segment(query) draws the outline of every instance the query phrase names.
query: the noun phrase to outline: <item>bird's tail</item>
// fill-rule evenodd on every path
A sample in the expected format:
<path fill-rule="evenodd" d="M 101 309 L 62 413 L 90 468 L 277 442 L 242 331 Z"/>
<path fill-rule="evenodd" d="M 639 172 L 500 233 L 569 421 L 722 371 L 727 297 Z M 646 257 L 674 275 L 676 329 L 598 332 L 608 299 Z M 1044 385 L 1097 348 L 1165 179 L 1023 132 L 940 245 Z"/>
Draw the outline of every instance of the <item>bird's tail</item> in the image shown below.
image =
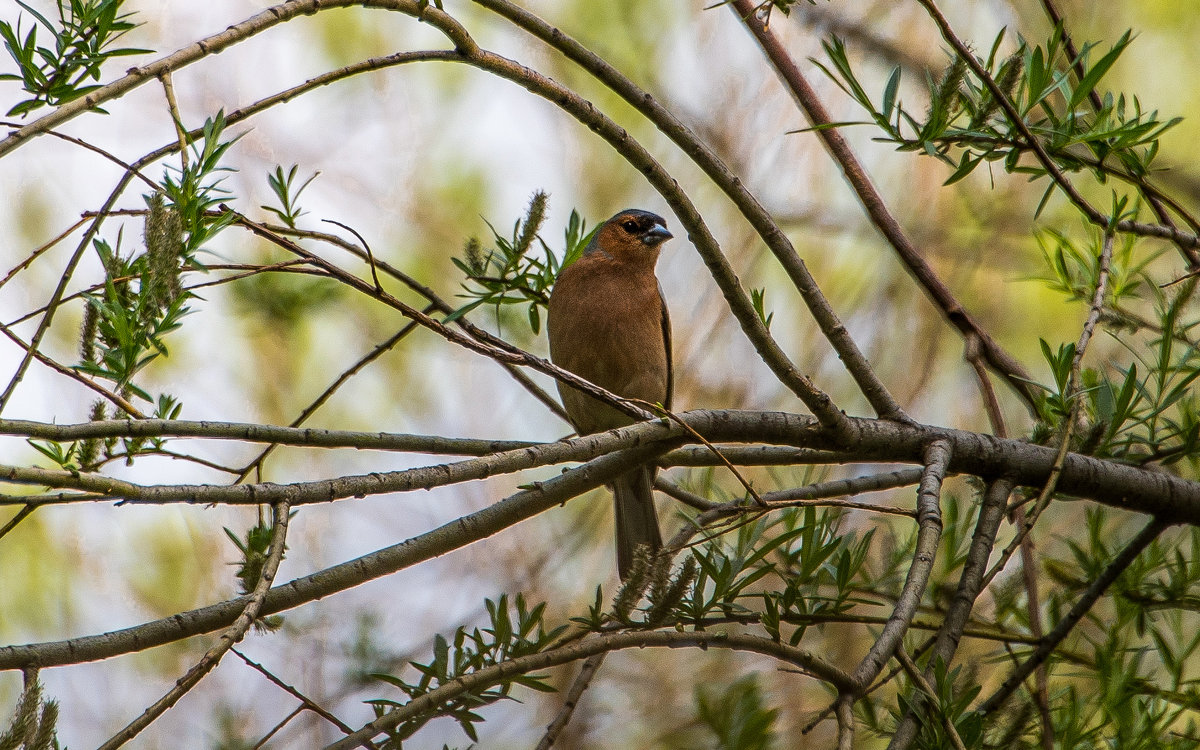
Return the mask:
<path fill-rule="evenodd" d="M 647 466 L 641 466 L 617 478 L 612 485 L 615 503 L 615 519 L 618 572 L 623 581 L 632 569 L 635 549 L 640 545 L 647 545 L 651 551 L 657 551 L 663 546 L 652 494 L 653 479 L 655 470 Z"/>

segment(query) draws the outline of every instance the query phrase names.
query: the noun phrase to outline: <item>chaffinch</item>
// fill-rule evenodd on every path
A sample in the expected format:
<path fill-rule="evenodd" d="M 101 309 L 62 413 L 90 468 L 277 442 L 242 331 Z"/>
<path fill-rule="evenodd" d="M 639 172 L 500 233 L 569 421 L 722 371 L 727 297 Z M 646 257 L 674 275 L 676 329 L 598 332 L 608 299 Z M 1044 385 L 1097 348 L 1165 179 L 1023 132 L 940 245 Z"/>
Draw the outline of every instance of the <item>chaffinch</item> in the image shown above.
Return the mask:
<path fill-rule="evenodd" d="M 668 311 L 654 271 L 662 243 L 672 237 L 661 217 L 639 209 L 620 212 L 599 227 L 580 259 L 560 272 L 551 293 L 547 324 L 551 359 L 555 364 L 615 394 L 670 406 L 672 391 L 671 341 Z M 656 468 L 641 466 L 617 478 L 610 486 L 614 496 L 618 572 L 622 580 L 628 575 L 637 545 L 660 549 L 662 542 L 651 492 Z M 616 409 L 559 382 L 558 389 L 567 414 L 580 436 L 631 424 L 633 420 Z"/>

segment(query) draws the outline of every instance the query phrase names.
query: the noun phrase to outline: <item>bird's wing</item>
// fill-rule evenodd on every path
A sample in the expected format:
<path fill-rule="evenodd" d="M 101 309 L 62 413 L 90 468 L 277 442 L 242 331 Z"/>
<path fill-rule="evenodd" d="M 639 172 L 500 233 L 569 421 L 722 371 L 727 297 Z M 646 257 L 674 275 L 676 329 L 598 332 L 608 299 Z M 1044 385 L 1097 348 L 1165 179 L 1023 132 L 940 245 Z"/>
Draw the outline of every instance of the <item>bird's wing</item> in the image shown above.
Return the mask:
<path fill-rule="evenodd" d="M 667 370 L 667 384 L 666 397 L 663 405 L 668 409 L 672 408 L 673 380 L 672 348 L 671 329 L 669 314 L 662 288 L 660 283 L 658 289 L 661 311 L 661 323 Z"/>

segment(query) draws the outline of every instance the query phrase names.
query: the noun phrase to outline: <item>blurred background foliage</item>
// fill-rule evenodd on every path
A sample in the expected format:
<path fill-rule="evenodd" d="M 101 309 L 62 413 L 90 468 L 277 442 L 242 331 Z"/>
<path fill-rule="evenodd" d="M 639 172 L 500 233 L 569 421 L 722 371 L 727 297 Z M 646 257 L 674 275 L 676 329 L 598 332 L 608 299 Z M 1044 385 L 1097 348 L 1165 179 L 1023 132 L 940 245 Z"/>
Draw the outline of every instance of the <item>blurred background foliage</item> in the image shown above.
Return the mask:
<path fill-rule="evenodd" d="M 322 218 L 354 226 L 377 254 L 458 304 L 462 274 L 451 262 L 469 237 L 507 231 L 537 189 L 551 194 L 543 239 L 556 252 L 573 208 L 592 224 L 625 207 L 668 212 L 643 179 L 598 139 L 544 102 L 470 69 L 422 62 L 363 75 L 314 91 L 231 129 L 245 135 L 230 149 L 225 185 L 243 211 L 277 203 L 265 177 L 278 165 L 298 164 L 303 176 L 319 173 L 302 196 L 301 228 L 347 235 Z M 678 0 L 528 2 L 652 93 L 706 139 L 778 219 L 880 374 L 912 416 L 924 422 L 987 432 L 987 422 L 959 341 L 896 262 L 813 135 L 793 132 L 806 124 L 730 11 Z M 425 655 L 430 635 L 479 618 L 482 597 L 521 590 L 558 620 L 578 614 L 612 575 L 608 499 L 600 492 L 473 547 L 290 614 L 275 638 L 250 637 L 245 651 L 344 716 L 369 718 L 361 701 L 379 689 L 361 677 Z M 218 508 L 122 509 L 74 506 L 40 511 L 0 543 L 0 639 L 9 643 L 56 639 L 130 625 L 235 594 L 235 551 L 219 529 L 253 525 L 253 511 Z M 876 142 L 872 127 L 843 130 L 916 244 L 976 317 L 1043 382 L 1051 382 L 1037 340 L 1073 341 L 1087 308 L 1050 288 L 1038 232 L 1055 231 L 1085 245 L 1092 232 L 1058 196 L 1031 225 L 1043 188 L 1015 175 L 981 169 L 953 187 L 941 186 L 953 170 Z M 170 340 L 170 355 L 149 365 L 146 384 L 183 400 L 182 417 L 288 424 L 351 362 L 403 325 L 395 313 L 305 276 L 280 274 L 198 290 L 192 320 Z M 612 656 L 561 747 L 781 747 L 829 697 L 810 683 L 738 654 L 690 652 Z M 308 422 L 314 426 L 552 441 L 570 431 L 488 360 L 446 346 L 419 330 L 358 375 Z M 531 43 L 482 10 L 446 1 L 482 42 L 578 89 L 661 158 L 694 198 L 748 288 L 763 288 L 773 331 L 801 368 L 853 414 L 869 411 L 768 254 L 733 208 L 672 145 L 617 98 L 556 54 Z M 290 23 L 175 74 L 174 87 L 189 127 L 329 69 L 400 50 L 444 45 L 439 36 L 404 17 L 349 8 Z M 867 90 L 877 95 L 895 64 L 904 70 L 900 97 L 914 112 L 924 109 L 924 77 L 940 75 L 949 58 L 935 29 L 916 3 L 841 0 L 800 6 L 771 20 L 838 120 L 861 120 L 862 112 L 806 59 L 827 60 L 820 41 L 837 32 Z M 798 408 L 745 342 L 685 237 L 669 243 L 658 270 L 674 318 L 677 408 Z M 1195 112 L 1198 17 L 1187 3 L 1165 0 L 1096 3 L 1061 1 L 1075 38 L 1110 45 L 1129 27 L 1135 39 L 1105 81 L 1169 116 Z M 397 541 L 499 499 L 538 472 L 491 483 L 305 508 L 294 522 L 281 581 Z M 119 173 L 111 163 L 51 138 L 40 138 L 6 159 L 0 175 L 0 263 L 5 271 L 102 202 Z M 43 673 L 47 691 L 63 703 L 60 738 L 83 747 L 120 727 L 130 707 L 147 704 L 206 646 L 198 640 L 137 657 Z M 200 746 L 236 748 L 261 735 L 289 704 L 233 658 L 138 741 L 165 748 L 184 735 Z M 63 129 L 129 160 L 175 138 L 158 86 L 148 85 Z M 261 2 L 168 3 L 128 0 L 137 22 L 127 44 L 167 53 L 259 11 Z M 1029 0 L 944 3 L 957 29 L 983 49 L 1002 27 L 1037 41 L 1051 31 L 1037 3 Z M 262 478 L 297 480 L 423 464 L 423 457 L 280 449 L 265 463 Z M 4 416 L 70 422 L 87 420 L 90 394 L 35 367 Z M 558 699 L 527 692 L 524 705 L 493 705 L 485 747 L 529 747 L 557 708 Z M 1165 136 L 1158 159 L 1162 182 L 1194 207 L 1200 179 L 1193 156 L 1200 120 L 1191 117 Z M 38 261 L 0 294 L 0 319 L 7 323 L 40 306 L 60 274 L 70 241 Z M 282 260 L 282 253 L 239 232 L 225 231 L 200 259 L 207 264 Z M 216 481 L 206 468 L 162 457 L 138 459 L 139 481 Z M 1082 507 L 1055 506 L 1038 533 L 1046 557 L 1070 557 L 1058 530 L 1080 527 Z M 60 313 L 43 349 L 61 361 L 73 361 L 83 306 Z M 674 470 L 673 479 L 714 496 L 741 491 L 720 472 Z M 805 644 L 836 662 L 857 651 L 835 628 Z M 217 463 L 239 465 L 253 449 L 191 445 Z M 418 748 L 463 741 L 453 723 L 434 722 Z M 280 746 L 330 734 L 307 718 L 287 728 Z M 102 232 L 109 242 L 140 237 L 141 221 L 113 219 Z M 1088 357 L 1093 368 L 1122 356 L 1114 338 L 1100 335 Z M 1018 400 L 1000 392 L 1012 434 L 1033 428 Z M 30 463 L 38 456 L 21 442 L 4 442 L 4 463 Z M 14 702 L 20 680 L 0 674 L 0 706 Z M 860 533 L 883 524 L 849 513 L 842 526 Z M 937 569 L 931 589 L 953 585 L 957 567 Z M 829 722 L 808 735 L 814 748 L 833 741 Z M 0 102 L 19 101 L 17 84 L 0 81 Z M 747 473 L 762 485 L 786 484 L 765 470 Z M 99 265 L 89 256 L 78 278 L 99 278 Z M 14 22 L 22 12 L 15 4 L 0 7 L 0 18 Z M 474 322 L 494 330 L 495 318 L 481 307 Z M 19 350 L 0 341 L 0 360 L 15 361 Z M 551 681 L 565 687 L 571 673 L 556 670 Z M 119 206 L 142 207 L 136 189 Z M 963 509 L 949 528 L 974 523 Z M 521 341 L 544 356 L 544 339 Z M 1143 239 L 1144 255 L 1166 246 Z M 1155 263 L 1180 266 L 1169 252 Z"/>

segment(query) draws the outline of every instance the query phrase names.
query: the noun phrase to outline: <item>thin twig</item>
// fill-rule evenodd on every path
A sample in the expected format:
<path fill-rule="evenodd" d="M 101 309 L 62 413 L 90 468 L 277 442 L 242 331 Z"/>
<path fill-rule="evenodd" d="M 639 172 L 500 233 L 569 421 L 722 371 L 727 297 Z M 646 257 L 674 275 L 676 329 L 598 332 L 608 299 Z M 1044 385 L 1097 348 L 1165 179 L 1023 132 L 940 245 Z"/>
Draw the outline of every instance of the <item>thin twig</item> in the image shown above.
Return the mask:
<path fill-rule="evenodd" d="M 536 746 L 535 750 L 550 750 L 553 746 L 558 737 L 569 722 L 582 695 L 589 686 L 597 671 L 604 661 L 607 652 L 602 652 L 588 658 L 584 661 L 579 673 L 564 698 L 563 705 Z"/>
<path fill-rule="evenodd" d="M 1171 523 L 1157 518 L 1152 518 L 1147 524 L 1118 554 L 1094 581 L 1029 657 L 1007 676 L 998 690 L 979 704 L 977 710 L 984 715 L 992 713 L 1001 707 L 1017 688 L 1039 665 L 1043 663 L 1117 578 Z"/>
<path fill-rule="evenodd" d="M 170 117 L 177 136 L 182 170 L 186 171 L 188 166 L 188 156 L 187 151 L 188 137 L 187 132 L 183 125 L 175 95 L 170 69 L 161 72 L 157 77 L 161 82 Z"/>
<path fill-rule="evenodd" d="M 415 322 L 410 322 L 399 331 L 387 340 L 379 344 L 344 371 L 287 426 L 291 428 L 298 428 L 322 406 L 352 377 L 369 364 L 393 348 L 418 326 Z M 244 467 L 234 473 L 238 474 L 236 482 L 244 481 L 251 473 L 261 468 L 265 460 L 280 443 L 271 443 Z M 428 306 L 424 312 L 430 312 Z"/>
<path fill-rule="evenodd" d="M 39 257 L 54 247 L 89 220 L 85 217 L 80 219 L 58 235 L 32 251 L 27 257 L 11 269 L 0 281 L 0 289 L 20 272 L 28 267 Z"/>
<path fill-rule="evenodd" d="M 634 398 L 630 401 L 641 404 L 649 410 L 661 413 L 669 419 L 679 425 L 694 438 L 714 454 L 724 467 L 729 470 L 744 488 L 760 509 L 765 506 L 764 500 L 744 476 L 719 449 L 684 421 L 676 414 L 660 405 L 640 399 Z"/>
<path fill-rule="evenodd" d="M 937 695 L 932 686 L 921 673 L 919 669 L 905 651 L 902 644 L 896 650 L 895 655 L 910 679 L 929 700 L 936 702 Z M 967 750 L 954 725 L 945 714 L 938 712 L 943 725 L 943 728 L 955 750 Z"/>
<path fill-rule="evenodd" d="M 230 648 L 231 652 L 238 657 L 246 664 L 260 673 L 272 683 L 299 701 L 302 709 L 308 710 L 320 716 L 346 734 L 350 734 L 354 731 L 351 727 L 343 722 L 330 712 L 292 686 L 284 682 L 259 663 L 253 661 L 235 648 Z"/>
<path fill-rule="evenodd" d="M 1017 529 L 1017 535 L 1003 551 L 985 579 L 985 587 L 1003 570 L 1014 551 L 1023 545 L 1025 537 L 1030 534 L 1035 523 L 1054 497 L 1083 405 L 1084 395 L 1081 388 L 1082 361 L 1097 325 L 1101 319 L 1107 293 L 1113 247 L 1114 235 L 1110 232 L 1105 232 L 1098 261 L 1097 280 L 1088 313 L 1076 345 L 1071 367 L 1066 397 L 1071 406 L 1064 422 L 1054 466 L 1042 488 L 1032 510 Z"/>
<path fill-rule="evenodd" d="M 272 525 L 273 533 L 262 571 L 254 589 L 246 598 L 242 612 L 232 625 L 222 633 L 218 640 L 190 670 L 160 699 L 101 746 L 98 750 L 116 750 L 138 734 L 187 693 L 220 662 L 222 656 L 242 638 L 257 619 L 284 554 L 287 528 L 290 515 L 290 504 L 285 501 L 274 503 Z"/>
<path fill-rule="evenodd" d="M 21 509 L 0 528 L 0 540 L 10 532 L 22 521 L 33 513 L 38 506 L 34 504 L 25 504 Z"/>

